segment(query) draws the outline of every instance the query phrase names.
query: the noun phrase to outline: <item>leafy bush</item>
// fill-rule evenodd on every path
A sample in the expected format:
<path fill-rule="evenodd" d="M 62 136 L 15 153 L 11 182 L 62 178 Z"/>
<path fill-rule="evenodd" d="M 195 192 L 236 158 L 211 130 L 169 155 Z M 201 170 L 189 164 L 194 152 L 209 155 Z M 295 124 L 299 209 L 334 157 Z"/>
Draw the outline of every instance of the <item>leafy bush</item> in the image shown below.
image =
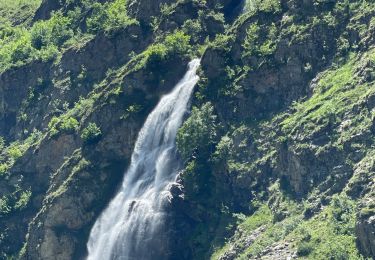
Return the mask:
<path fill-rule="evenodd" d="M 14 208 L 17 209 L 21 210 L 25 208 L 29 202 L 32 194 L 33 193 L 29 190 L 25 190 L 27 191 L 22 191 L 22 192 L 18 200 L 15 204 Z"/>
<path fill-rule="evenodd" d="M 12 46 L 10 46 L 10 62 L 11 62 L 16 65 L 21 64 L 28 60 L 33 56 L 35 55 L 35 51 L 32 47 L 30 37 L 28 34 L 25 34 L 16 41 L 14 42 Z"/>
<path fill-rule="evenodd" d="M 33 27 L 31 31 L 31 43 L 33 47 L 40 50 L 41 48 L 51 44 L 52 38 L 51 40 L 52 34 L 52 29 L 47 23 L 43 22 L 37 22 Z"/>
<path fill-rule="evenodd" d="M 2 176 L 6 174 L 7 172 L 9 167 L 7 163 L 1 163 L 0 166 L 0 176 Z"/>
<path fill-rule="evenodd" d="M 145 59 L 146 65 L 151 66 L 155 64 L 157 64 L 162 61 L 165 60 L 168 51 L 165 45 L 161 44 L 154 44 L 156 45 L 152 45 L 146 50 L 145 55 Z"/>
<path fill-rule="evenodd" d="M 202 26 L 199 20 L 194 20 L 188 19 L 190 20 L 186 20 L 182 27 L 182 30 L 185 34 L 190 35 L 191 35 L 192 39 L 195 41 L 199 40 L 199 35 L 203 30 Z"/>
<path fill-rule="evenodd" d="M 82 132 L 81 137 L 85 144 L 91 144 L 96 142 L 101 139 L 102 134 L 101 129 L 94 123 L 89 123 L 89 124 Z"/>
<path fill-rule="evenodd" d="M 78 129 L 79 123 L 76 119 L 72 117 L 67 117 L 69 118 L 64 118 L 61 122 L 60 127 L 59 127 L 61 131 L 68 132 L 73 132 Z"/>
<path fill-rule="evenodd" d="M 74 32 L 71 28 L 72 26 L 70 18 L 64 16 L 59 12 L 55 12 L 50 20 L 36 22 L 30 29 L 19 27 L 6 26 L 2 28 L 0 26 L 0 71 L 8 68 L 12 66 L 20 66 L 30 61 L 39 59 L 45 61 L 54 58 L 58 52 L 58 48 L 62 47 L 66 42 L 74 36 Z"/>
<path fill-rule="evenodd" d="M 65 42 L 74 36 L 74 32 L 71 28 L 71 19 L 68 17 L 64 17 L 59 11 L 53 15 L 51 19 L 47 21 L 42 21 L 35 23 L 31 30 L 31 38 L 32 46 L 37 49 L 41 49 L 42 47 L 46 47 L 50 45 L 62 46 Z"/>
<path fill-rule="evenodd" d="M 18 144 L 13 144 L 15 145 L 11 145 L 7 150 L 8 155 L 11 159 L 16 160 L 21 157 L 23 153 Z"/>
<path fill-rule="evenodd" d="M 88 18 L 86 22 L 87 26 L 87 30 L 90 32 L 95 33 L 102 30 L 109 31 L 127 27 L 129 25 L 136 23 L 136 20 L 132 19 L 127 15 L 126 4 L 126 0 L 115 0 L 114 2 L 102 4 L 98 3 L 94 3 L 92 7 L 92 15 Z"/>
<path fill-rule="evenodd" d="M 147 67 L 150 68 L 157 66 L 163 61 L 171 57 L 178 55 L 188 55 L 190 48 L 189 41 L 190 43 L 190 36 L 185 34 L 181 31 L 176 31 L 172 34 L 170 34 L 165 38 L 163 42 L 153 44 L 147 48 L 144 52 L 137 56 L 138 62 L 136 66 L 135 70 Z"/>
<path fill-rule="evenodd" d="M 310 254 L 313 250 L 312 245 L 308 242 L 304 241 L 300 243 L 299 242 L 297 249 L 297 255 L 300 256 L 306 256 Z"/>
<path fill-rule="evenodd" d="M 92 16 L 86 19 L 87 30 L 92 33 L 95 33 L 103 29 L 105 24 L 108 19 L 108 15 L 106 11 L 105 6 L 99 3 L 95 3 L 92 7 Z"/>
<path fill-rule="evenodd" d="M 211 103 L 207 103 L 199 109 L 195 107 L 193 108 L 191 116 L 189 117 L 179 130 L 177 136 L 177 145 L 178 149 L 182 156 L 186 159 L 190 157 L 196 150 L 203 150 L 200 152 L 204 152 L 204 150 L 208 149 L 216 142 L 217 132 L 216 119 L 216 115 L 214 115 L 213 107 Z"/>
<path fill-rule="evenodd" d="M 217 144 L 215 153 L 213 154 L 213 158 L 218 162 L 222 162 L 227 160 L 233 147 L 233 140 L 229 137 L 227 135 L 223 137 L 222 138 L 218 144 Z"/>
<path fill-rule="evenodd" d="M 71 117 L 64 117 L 56 118 L 58 117 L 53 117 L 49 123 L 48 126 L 50 133 L 51 137 L 57 136 L 60 132 L 71 134 L 69 133 L 74 133 L 78 128 L 79 127 L 79 123 L 75 118 Z"/>
<path fill-rule="evenodd" d="M 136 21 L 132 19 L 127 15 L 126 4 L 127 0 L 115 0 L 113 3 L 109 4 L 107 11 L 108 16 L 108 20 L 106 24 L 106 29 L 115 29 L 124 27 L 135 22 Z"/>
<path fill-rule="evenodd" d="M 74 32 L 71 28 L 72 26 L 72 22 L 70 17 L 64 17 L 60 12 L 56 12 L 48 22 L 50 27 L 51 27 L 52 38 L 54 45 L 61 47 L 59 46 L 61 46 L 67 41 L 74 36 Z"/>
<path fill-rule="evenodd" d="M 4 197 L 0 198 L 0 216 L 8 213 L 11 211 L 11 207 L 9 205 L 9 199 L 7 197 L 3 196 Z"/>
<path fill-rule="evenodd" d="M 276 13 L 281 11 L 281 5 L 280 0 L 246 0 L 245 5 L 245 11 L 260 11 L 272 13 Z"/>
<path fill-rule="evenodd" d="M 246 36 L 244 42 L 242 46 L 244 48 L 243 57 L 251 56 L 255 55 L 262 56 L 266 56 L 272 54 L 276 50 L 277 36 L 277 29 L 274 23 L 267 26 L 260 27 L 257 23 L 253 23 L 249 25 L 249 26 L 246 32 Z"/>
<path fill-rule="evenodd" d="M 170 55 L 180 54 L 181 55 L 187 54 L 190 48 L 189 41 L 190 43 L 190 36 L 181 31 L 177 31 L 172 34 L 166 36 L 164 43 Z"/>
<path fill-rule="evenodd" d="M 221 50 L 227 52 L 230 50 L 231 46 L 231 44 L 230 44 L 233 39 L 234 38 L 230 35 L 228 35 L 220 34 L 216 36 L 215 40 L 211 43 L 209 45 L 210 48 L 217 50 Z"/>
<path fill-rule="evenodd" d="M 355 202 L 351 200 L 345 195 L 335 196 L 332 199 L 330 205 L 317 216 L 310 220 L 301 224 L 291 236 L 296 239 L 297 237 L 297 251 L 300 256 L 304 256 L 310 259 L 361 259 L 358 251 L 356 247 L 354 227 L 356 222 L 356 209 Z"/>
<path fill-rule="evenodd" d="M 25 23 L 29 22 L 34 14 L 35 10 L 37 9 L 41 2 L 41 0 L 0 0 L 0 24 L 9 22 L 11 24 L 18 24 Z"/>

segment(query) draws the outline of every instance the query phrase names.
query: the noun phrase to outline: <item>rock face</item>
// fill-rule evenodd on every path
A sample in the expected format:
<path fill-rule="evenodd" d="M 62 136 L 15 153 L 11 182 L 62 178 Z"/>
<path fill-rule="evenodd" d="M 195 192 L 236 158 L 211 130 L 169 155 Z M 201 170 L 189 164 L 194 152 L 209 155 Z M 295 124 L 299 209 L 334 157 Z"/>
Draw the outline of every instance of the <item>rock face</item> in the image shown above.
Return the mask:
<path fill-rule="evenodd" d="M 361 249 L 367 256 L 371 256 L 375 255 L 375 242 L 374 244 L 375 238 L 375 214 L 371 215 L 373 216 L 362 216 L 358 223 L 357 224 L 356 230 Z"/>
<path fill-rule="evenodd" d="M 370 257 L 375 255 L 375 215 L 374 180 L 368 180 L 368 184 L 371 190 L 362 200 L 360 205 L 361 205 L 362 210 L 360 211 L 356 225 L 357 242 L 362 251 L 366 256 Z M 366 173 L 370 176 L 374 177 L 374 166 L 373 162 L 366 165 L 371 167 Z"/>
<path fill-rule="evenodd" d="M 0 116 L 1 120 L 0 125 L 0 131 L 1 135 L 6 137 L 10 132 L 12 128 L 16 123 L 18 110 L 22 102 L 27 96 L 30 87 L 37 85 L 39 76 L 40 77 L 43 75 L 49 77 L 49 66 L 52 64 L 46 63 L 35 62 L 16 70 L 9 70 L 4 72 L 0 74 L 0 79 L 1 107 Z M 16 91 L 17 95 L 14 94 Z"/>
<path fill-rule="evenodd" d="M 34 128 L 41 129 L 45 127 L 52 116 L 59 115 L 63 105 L 62 100 L 71 106 L 78 100 L 80 96 L 84 96 L 89 93 L 93 85 L 99 83 L 105 76 L 108 70 L 115 69 L 129 61 L 131 52 L 138 53 L 144 50 L 150 43 L 151 39 L 150 35 L 145 35 L 139 26 L 131 26 L 110 36 L 104 34 L 100 34 L 85 43 L 79 48 L 73 48 L 69 49 L 62 55 L 60 63 L 56 65 L 49 63 L 42 63 L 38 62 L 28 65 L 16 70 L 11 70 L 0 74 L 0 89 L 2 97 L 2 101 L 0 114 L 1 118 L 0 131 L 1 135 L 5 137 L 13 137 L 20 134 L 22 129 L 27 128 L 31 132 Z M 27 122 L 17 120 L 17 113 L 22 105 L 22 101 L 26 100 L 32 88 L 40 88 L 39 93 L 24 107 L 24 112 L 32 115 Z M 46 116 L 45 112 L 46 108 L 50 114 Z M 78 76 L 84 74 L 84 79 Z M 13 95 L 16 90 L 17 95 Z"/>
<path fill-rule="evenodd" d="M 237 258 L 244 250 L 253 244 L 255 240 L 259 238 L 264 231 L 266 230 L 266 226 L 261 226 L 255 230 L 249 235 L 235 241 L 235 244 L 231 246 L 229 250 L 224 253 L 219 259 L 222 260 L 233 260 Z"/>

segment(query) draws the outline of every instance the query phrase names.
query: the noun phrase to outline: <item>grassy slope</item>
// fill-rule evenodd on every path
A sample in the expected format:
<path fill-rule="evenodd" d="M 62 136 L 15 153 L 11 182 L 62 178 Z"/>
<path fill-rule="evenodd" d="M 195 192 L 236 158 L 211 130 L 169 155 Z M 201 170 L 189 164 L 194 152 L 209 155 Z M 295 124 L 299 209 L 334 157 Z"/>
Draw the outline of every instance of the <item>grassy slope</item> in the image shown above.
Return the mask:
<path fill-rule="evenodd" d="M 30 22 L 34 14 L 35 10 L 40 6 L 41 0 L 2 0 L 0 3 L 0 27 L 7 23 L 15 24 L 17 25 Z"/>

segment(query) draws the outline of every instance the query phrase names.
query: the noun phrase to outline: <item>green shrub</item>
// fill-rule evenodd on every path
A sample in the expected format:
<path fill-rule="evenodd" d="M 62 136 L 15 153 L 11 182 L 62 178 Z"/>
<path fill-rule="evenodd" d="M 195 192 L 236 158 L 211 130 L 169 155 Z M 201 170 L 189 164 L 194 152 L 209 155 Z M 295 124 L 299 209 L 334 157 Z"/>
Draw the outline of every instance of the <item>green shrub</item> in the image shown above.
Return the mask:
<path fill-rule="evenodd" d="M 311 244 L 311 243 L 304 241 L 299 244 L 298 243 L 297 251 L 297 255 L 300 256 L 306 256 L 310 254 L 313 250 L 313 248 Z"/>
<path fill-rule="evenodd" d="M 181 31 L 177 31 L 172 34 L 166 36 L 164 43 L 168 51 L 169 56 L 170 55 L 177 55 L 175 54 L 183 55 L 187 54 L 190 48 L 189 41 L 190 43 L 190 36 Z"/>
<path fill-rule="evenodd" d="M 28 204 L 30 200 L 32 193 L 30 190 L 25 190 L 27 191 L 22 191 L 22 192 L 18 200 L 15 204 L 14 208 L 17 209 L 21 210 L 25 208 Z"/>
<path fill-rule="evenodd" d="M 11 208 L 9 204 L 9 200 L 6 196 L 2 196 L 4 197 L 0 198 L 0 216 L 8 213 L 11 211 Z"/>
<path fill-rule="evenodd" d="M 163 41 L 155 43 L 149 46 L 145 51 L 133 58 L 133 62 L 135 63 L 133 70 L 138 70 L 144 68 L 154 69 L 156 67 L 160 65 L 160 63 L 170 58 L 177 56 L 185 56 L 189 54 L 190 50 L 190 36 L 181 31 L 176 31 L 172 34 L 167 35 Z"/>
<path fill-rule="evenodd" d="M 193 109 L 191 115 L 182 126 L 179 130 L 177 136 L 177 146 L 179 151 L 184 159 L 188 158 L 193 154 L 195 150 L 203 150 L 200 152 L 205 152 L 205 150 L 209 149 L 216 141 L 217 136 L 216 115 L 214 115 L 214 111 L 213 107 L 211 103 L 207 103 L 199 109 L 195 107 Z"/>
<path fill-rule="evenodd" d="M 251 12 L 260 11 L 274 13 L 280 12 L 281 10 L 281 5 L 280 0 L 246 0 L 245 5 L 245 11 L 253 11 Z"/>
<path fill-rule="evenodd" d="M 76 119 L 72 117 L 67 117 L 69 118 L 64 118 L 61 122 L 60 126 L 60 130 L 69 133 L 73 132 L 78 129 L 79 123 Z"/>
<path fill-rule="evenodd" d="M 57 117 L 53 117 L 50 121 L 48 125 L 48 129 L 52 132 L 58 131 L 57 130 L 57 124 L 59 123 L 60 119 Z"/>
<path fill-rule="evenodd" d="M 136 23 L 136 20 L 132 19 L 127 15 L 126 4 L 126 0 L 115 0 L 114 2 L 102 4 L 98 3 L 94 3 L 92 6 L 92 15 L 88 18 L 86 22 L 87 26 L 87 30 L 90 32 L 95 33 L 102 30 L 109 31 L 127 27 L 129 25 Z"/>
<path fill-rule="evenodd" d="M 165 60 L 168 51 L 165 45 L 161 44 L 154 44 L 156 45 L 152 45 L 146 50 L 145 55 L 145 65 L 150 66 L 155 65 L 164 60 Z"/>
<path fill-rule="evenodd" d="M 52 40 L 51 38 L 52 36 L 52 28 L 47 23 L 43 22 L 37 22 L 33 27 L 31 31 L 31 43 L 33 47 L 40 50 L 41 48 L 46 46 L 50 44 Z"/>
<path fill-rule="evenodd" d="M 251 23 L 246 32 L 246 36 L 244 42 L 242 46 L 244 49 L 242 56 L 245 57 L 256 55 L 259 56 L 266 56 L 272 54 L 276 50 L 277 36 L 277 29 L 275 24 L 271 24 L 267 26 L 262 27 L 256 23 Z"/>
<path fill-rule="evenodd" d="M 41 60 L 46 61 L 56 57 L 60 47 L 61 47 L 74 36 L 74 32 L 72 28 L 71 18 L 62 15 L 61 12 L 55 12 L 49 20 L 36 22 L 31 28 L 13 27 L 6 25 L 0 26 L 0 72 L 12 66 L 20 66 L 28 62 L 35 60 Z"/>
<path fill-rule="evenodd" d="M 218 162 L 223 162 L 227 160 L 228 159 L 233 148 L 233 140 L 229 137 L 227 135 L 223 137 L 222 138 L 218 144 L 217 144 L 215 153 L 213 154 L 213 158 Z"/>
<path fill-rule="evenodd" d="M 74 36 L 74 32 L 71 28 L 72 24 L 70 18 L 62 15 L 61 12 L 56 12 L 51 18 L 50 20 L 36 22 L 33 26 L 30 31 L 31 37 L 31 42 L 33 47 L 39 50 L 44 47 L 51 45 L 61 46 L 67 41 Z"/>
<path fill-rule="evenodd" d="M 18 144 L 14 144 L 10 146 L 7 150 L 8 155 L 11 159 L 16 160 L 22 156 L 23 152 Z"/>
<path fill-rule="evenodd" d="M 56 118 L 58 117 L 53 117 L 49 123 L 48 126 L 50 133 L 51 137 L 56 136 L 61 132 L 70 134 L 75 132 L 78 128 L 79 127 L 79 123 L 75 118 L 71 117 L 64 117 Z"/>
<path fill-rule="evenodd" d="M 331 202 L 321 213 L 310 220 L 303 223 L 289 236 L 297 241 L 297 253 L 301 256 L 307 257 L 310 259 L 362 259 L 356 247 L 355 231 L 356 215 L 356 207 L 355 202 L 351 200 L 345 195 L 334 195 Z"/>
<path fill-rule="evenodd" d="M 0 176 L 2 176 L 6 174 L 7 172 L 9 167 L 7 163 L 1 163 L 0 166 Z"/>
<path fill-rule="evenodd" d="M 10 62 L 17 65 L 19 64 L 23 64 L 24 62 L 28 60 L 35 55 L 35 51 L 32 46 L 31 43 L 30 36 L 27 34 L 25 34 L 11 45 L 10 48 Z"/>
<path fill-rule="evenodd" d="M 113 29 L 121 28 L 126 26 L 135 22 L 134 20 L 130 18 L 127 14 L 126 5 L 127 0 L 115 0 L 114 2 L 110 4 L 107 11 L 108 15 L 108 20 L 106 24 L 106 30 Z"/>
<path fill-rule="evenodd" d="M 230 51 L 231 45 L 232 44 L 230 44 L 233 39 L 231 35 L 228 35 L 220 34 L 216 36 L 215 40 L 211 43 L 209 45 L 210 48 L 217 50 L 221 50 L 226 52 Z"/>
<path fill-rule="evenodd" d="M 182 31 L 186 34 L 191 36 L 192 38 L 192 40 L 197 41 L 199 40 L 199 34 L 202 33 L 203 30 L 201 24 L 199 20 L 194 20 L 188 19 L 190 20 L 186 20 L 182 27 Z"/>
<path fill-rule="evenodd" d="M 92 13 L 91 17 L 88 17 L 86 21 L 87 29 L 89 32 L 94 33 L 95 33 L 103 29 L 105 24 L 108 19 L 108 15 L 106 11 L 105 6 L 99 3 L 95 3 L 92 7 Z"/>
<path fill-rule="evenodd" d="M 71 29 L 72 25 L 70 17 L 63 16 L 60 12 L 56 12 L 48 22 L 50 27 L 51 27 L 52 38 L 54 45 L 59 46 L 61 46 L 70 39 L 74 36 L 74 31 Z"/>
<path fill-rule="evenodd" d="M 102 135 L 101 129 L 94 123 L 89 123 L 89 124 L 82 132 L 81 137 L 84 142 L 84 143 L 89 144 L 95 143 L 95 142 L 99 141 Z"/>

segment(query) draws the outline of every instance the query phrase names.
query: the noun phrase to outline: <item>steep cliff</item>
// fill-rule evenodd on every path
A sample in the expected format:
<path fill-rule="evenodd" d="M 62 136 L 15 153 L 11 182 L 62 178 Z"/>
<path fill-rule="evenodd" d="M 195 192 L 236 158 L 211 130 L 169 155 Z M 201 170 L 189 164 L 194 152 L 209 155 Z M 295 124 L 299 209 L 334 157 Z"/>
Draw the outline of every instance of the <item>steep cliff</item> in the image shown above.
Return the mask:
<path fill-rule="evenodd" d="M 375 174 L 374 167 L 375 101 L 374 3 L 364 0 L 206 0 L 115 0 L 107 1 L 55 0 L 5 1 L 0 6 L 0 83 L 0 226 L 0 259 L 83 259 L 87 253 L 86 245 L 90 231 L 95 221 L 117 191 L 129 162 L 139 130 L 163 94 L 168 93 L 184 74 L 189 60 L 201 56 L 200 80 L 194 94 L 191 112 L 178 132 L 177 143 L 180 159 L 184 166 L 171 190 L 168 220 L 170 231 L 165 250 L 165 259 L 363 259 L 375 257 Z"/>

